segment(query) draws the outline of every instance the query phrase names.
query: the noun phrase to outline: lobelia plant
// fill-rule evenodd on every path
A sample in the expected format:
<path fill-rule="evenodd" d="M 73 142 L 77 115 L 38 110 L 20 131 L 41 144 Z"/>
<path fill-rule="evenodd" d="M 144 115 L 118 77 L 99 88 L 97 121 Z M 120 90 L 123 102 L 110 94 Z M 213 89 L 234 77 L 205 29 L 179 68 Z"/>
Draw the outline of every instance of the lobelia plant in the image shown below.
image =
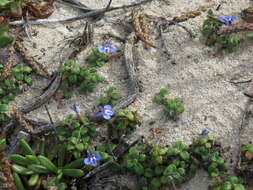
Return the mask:
<path fill-rule="evenodd" d="M 80 92 L 84 94 L 89 93 L 87 92 L 92 92 L 98 83 L 103 81 L 103 78 L 99 75 L 95 69 L 87 69 L 83 68 L 78 64 L 74 63 L 74 62 L 70 60 L 65 63 L 63 67 L 60 68 L 60 72 L 63 72 L 66 79 L 62 82 L 61 89 L 63 90 L 65 98 L 70 98 L 72 95 L 72 90 L 70 90 L 74 87 L 78 87 Z"/>
<path fill-rule="evenodd" d="M 169 179 L 173 180 L 174 184 L 180 184 L 188 180 L 194 176 L 198 167 L 196 163 L 193 162 L 188 152 L 189 146 L 181 142 L 177 142 L 175 146 L 170 148 L 166 147 L 142 145 L 137 146 L 130 149 L 129 154 L 125 158 L 124 165 L 126 169 L 131 171 L 136 174 L 139 178 L 139 189 L 144 190 L 150 189 L 153 190 L 158 190 L 163 186 L 169 184 Z"/>
<path fill-rule="evenodd" d="M 228 175 L 227 167 L 223 158 L 221 157 L 219 152 L 217 152 L 218 148 L 215 144 L 214 137 L 210 135 L 206 135 L 198 140 L 194 141 L 190 146 L 181 142 L 176 142 L 174 146 L 170 147 L 161 147 L 156 145 L 152 146 L 146 143 L 137 145 L 137 146 L 130 148 L 129 153 L 124 158 L 124 169 L 131 172 L 138 176 L 139 189 L 144 190 L 150 189 L 151 190 L 157 190 L 166 185 L 172 182 L 176 185 L 179 185 L 189 180 L 195 176 L 198 168 L 204 167 L 210 175 L 212 182 L 210 189 L 215 190 L 245 190 L 242 179 Z"/>
<path fill-rule="evenodd" d="M 57 129 L 57 134 L 60 141 L 66 144 L 66 147 L 67 151 L 71 153 L 76 159 L 82 157 L 83 152 L 88 150 L 91 148 L 92 140 L 96 135 L 96 129 L 95 127 L 86 117 L 80 116 L 78 118 L 74 118 L 73 114 L 69 114 L 64 121 L 59 122 L 59 126 Z"/>
<path fill-rule="evenodd" d="M 225 25 L 229 27 L 233 26 L 232 25 L 232 22 L 238 17 L 234 16 L 227 16 L 220 18 L 216 18 L 212 11 L 210 10 L 209 9 L 208 15 L 208 19 L 205 20 L 203 24 L 201 33 L 206 39 L 206 45 L 214 45 L 215 47 L 216 52 L 218 52 L 222 50 L 222 49 L 226 49 L 231 53 L 235 51 L 239 46 L 241 39 L 228 33 L 223 34 L 219 34 L 219 32 L 222 28 Z"/>
<path fill-rule="evenodd" d="M 225 160 L 221 157 L 219 152 L 218 152 L 214 141 L 214 137 L 210 135 L 208 135 L 197 141 L 193 142 L 193 143 L 191 147 L 193 153 L 193 157 L 195 157 L 207 171 L 212 180 L 212 184 L 210 188 L 213 190 L 245 190 L 244 186 L 243 185 L 244 181 L 242 179 L 232 176 L 230 176 L 227 169 L 227 165 L 225 164 Z"/>
<path fill-rule="evenodd" d="M 179 98 L 170 99 L 165 96 L 169 94 L 170 94 L 170 90 L 165 88 L 162 88 L 157 96 L 155 96 L 154 101 L 155 103 L 164 105 L 165 106 L 164 111 L 165 115 L 168 120 L 173 120 L 175 121 L 180 117 L 178 116 L 184 112 L 183 100 Z"/>
<path fill-rule="evenodd" d="M 115 117 L 108 122 L 108 129 L 110 138 L 114 143 L 114 141 L 118 142 L 123 136 L 127 136 L 131 135 L 140 123 L 139 119 L 136 113 L 130 111 L 126 109 L 123 109 L 116 113 Z"/>
<path fill-rule="evenodd" d="M 86 61 L 94 67 L 102 67 L 108 59 L 108 58 L 107 54 L 104 53 L 99 51 L 99 48 L 95 48 L 91 50 L 93 51 L 92 52 L 88 57 L 87 55 Z"/>
<path fill-rule="evenodd" d="M 104 46 L 100 46 L 97 48 L 92 49 L 92 53 L 86 58 L 86 61 L 96 67 L 100 67 L 104 65 L 107 60 L 108 62 L 109 56 L 112 53 L 118 52 L 116 51 L 118 50 L 116 46 L 112 45 L 109 42 L 105 42 Z"/>

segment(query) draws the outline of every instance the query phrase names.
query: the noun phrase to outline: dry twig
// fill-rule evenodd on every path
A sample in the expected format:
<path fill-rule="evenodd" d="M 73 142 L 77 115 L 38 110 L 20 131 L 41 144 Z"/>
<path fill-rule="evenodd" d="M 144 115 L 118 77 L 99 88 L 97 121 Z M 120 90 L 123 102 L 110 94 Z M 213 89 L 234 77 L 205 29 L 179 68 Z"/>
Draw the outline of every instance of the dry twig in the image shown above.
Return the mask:
<path fill-rule="evenodd" d="M 62 19 L 39 19 L 34 21 L 30 21 L 29 24 L 47 24 L 51 23 L 66 22 L 71 22 L 84 19 L 90 17 L 92 17 L 100 15 L 106 12 L 109 12 L 115 10 L 121 9 L 128 8 L 136 6 L 149 2 L 153 1 L 151 0 L 143 0 L 143 1 L 136 3 L 128 5 L 119 6 L 107 8 L 100 9 L 96 10 L 93 10 L 79 16 L 74 17 L 70 17 Z M 25 23 L 25 21 L 21 20 L 17 21 L 15 21 L 8 23 L 11 25 L 21 25 Z"/>

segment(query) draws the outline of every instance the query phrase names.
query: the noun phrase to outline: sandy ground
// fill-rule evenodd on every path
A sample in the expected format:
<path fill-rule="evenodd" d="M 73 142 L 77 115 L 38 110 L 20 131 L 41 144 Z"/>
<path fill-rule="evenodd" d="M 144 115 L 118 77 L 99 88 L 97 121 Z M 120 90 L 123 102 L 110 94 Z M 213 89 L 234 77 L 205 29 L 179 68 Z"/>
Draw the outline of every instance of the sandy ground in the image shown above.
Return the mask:
<path fill-rule="evenodd" d="M 206 17 L 206 12 L 201 15 L 182 24 L 194 31 L 197 37 L 191 40 L 185 31 L 177 27 L 171 27 L 169 32 L 165 34 L 167 44 L 171 50 L 178 64 L 174 65 L 167 61 L 161 52 L 150 49 L 146 49 L 140 40 L 136 45 L 138 53 L 138 76 L 142 86 L 142 91 L 136 101 L 129 108 L 138 112 L 142 119 L 142 124 L 135 133 L 139 135 L 149 136 L 149 129 L 158 127 L 163 129 L 162 135 L 156 137 L 152 142 L 164 145 L 170 144 L 179 140 L 189 143 L 204 129 L 208 130 L 219 139 L 224 147 L 231 147 L 226 154 L 228 163 L 233 164 L 239 141 L 238 130 L 241 124 L 241 118 L 248 100 L 242 93 L 246 90 L 250 90 L 252 83 L 233 84 L 229 82 L 231 79 L 239 81 L 251 79 L 253 75 L 252 54 L 253 50 L 252 41 L 241 46 L 239 50 L 232 54 L 225 53 L 220 57 L 212 57 L 212 49 L 204 45 L 200 32 L 203 21 Z M 51 72 L 57 68 L 59 59 L 58 53 L 61 48 L 62 40 L 72 36 L 81 31 L 86 21 L 78 21 L 74 23 L 31 26 L 37 34 L 31 41 L 27 41 L 26 46 L 34 57 L 39 61 Z M 66 105 L 64 109 L 57 109 L 57 104 L 53 99 L 47 104 L 55 121 L 63 119 L 67 113 L 73 113 L 69 107 L 74 103 L 78 103 L 84 112 L 91 110 L 93 106 L 97 105 L 100 95 L 110 86 L 116 86 L 125 96 L 127 92 L 127 79 L 121 59 L 115 59 L 98 70 L 105 77 L 106 82 L 98 85 L 94 92 L 85 97 L 76 92 L 70 100 L 65 101 Z M 155 1 L 143 6 L 145 14 L 153 16 L 162 16 L 169 19 L 182 13 L 196 9 L 200 6 L 207 5 L 217 6 L 220 1 L 216 0 L 169 0 Z M 112 33 L 122 36 L 126 35 L 122 27 L 108 23 L 108 20 L 129 19 L 130 10 L 120 10 L 106 14 L 107 21 L 103 19 L 96 24 L 94 38 L 94 44 L 78 55 L 77 60 L 80 64 L 86 64 L 84 60 L 90 49 L 103 43 L 103 34 Z M 172 91 L 171 97 L 179 97 L 184 99 L 185 111 L 178 122 L 166 122 L 162 112 L 162 107 L 155 104 L 152 100 L 155 95 L 163 87 L 169 87 Z M 230 15 L 239 15 L 240 11 L 249 6 L 250 2 L 246 0 L 240 2 L 240 6 L 237 0 L 227 0 L 217 13 L 221 16 Z M 188 183 L 183 185 L 181 190 L 206 190 L 208 185 L 208 178 L 206 172 L 200 171 L 196 177 Z M 47 82 L 38 78 L 34 83 L 33 88 L 16 98 L 15 104 L 21 105 L 28 102 L 30 98 L 40 93 L 39 89 Z M 57 2 L 55 11 L 50 18 L 60 18 L 81 14 L 77 11 Z M 100 8 L 106 5 L 107 0 L 81 0 L 88 6 L 94 8 Z M 249 121 L 243 134 L 243 143 L 252 140 L 253 126 Z M 28 115 L 31 117 L 48 120 L 46 110 L 42 107 Z M 114 0 L 112 5 L 119 5 L 133 2 L 133 0 Z M 113 40 L 112 43 L 122 48 L 122 44 Z M 160 39 L 156 39 L 155 44 L 161 45 Z M 152 125 L 148 124 L 152 121 L 156 122 Z"/>

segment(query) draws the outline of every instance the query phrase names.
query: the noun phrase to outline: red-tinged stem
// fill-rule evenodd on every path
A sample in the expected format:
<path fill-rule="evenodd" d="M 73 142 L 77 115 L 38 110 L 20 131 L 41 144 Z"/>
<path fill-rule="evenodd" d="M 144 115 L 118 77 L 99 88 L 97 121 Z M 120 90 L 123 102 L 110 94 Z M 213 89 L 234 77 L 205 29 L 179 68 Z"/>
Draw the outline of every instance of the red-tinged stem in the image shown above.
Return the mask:
<path fill-rule="evenodd" d="M 230 27 L 228 27 L 224 28 L 219 31 L 218 32 L 219 35 L 224 34 L 229 34 L 234 32 L 249 31 L 253 31 L 253 23 L 246 23 L 242 24 L 236 24 Z"/>
<path fill-rule="evenodd" d="M 250 98 L 253 98 L 253 95 L 247 94 L 249 93 L 244 93 L 244 95 Z"/>

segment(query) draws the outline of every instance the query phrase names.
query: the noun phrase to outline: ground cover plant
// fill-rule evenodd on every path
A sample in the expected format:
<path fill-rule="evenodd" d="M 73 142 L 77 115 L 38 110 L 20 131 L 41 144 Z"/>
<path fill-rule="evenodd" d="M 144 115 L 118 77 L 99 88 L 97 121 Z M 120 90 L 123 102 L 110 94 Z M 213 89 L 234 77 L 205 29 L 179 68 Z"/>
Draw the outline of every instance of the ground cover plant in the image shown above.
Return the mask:
<path fill-rule="evenodd" d="M 164 105 L 165 106 L 164 111 L 164 113 L 167 119 L 170 120 L 174 120 L 174 121 L 178 119 L 180 114 L 182 114 L 184 111 L 183 100 L 179 98 L 176 98 L 172 99 L 165 97 L 170 94 L 170 90 L 165 88 L 162 88 L 157 96 L 155 96 L 154 101 L 155 103 Z"/>
<path fill-rule="evenodd" d="M 1 122 L 5 122 L 10 119 L 8 115 L 6 113 L 9 109 L 9 103 L 15 99 L 15 97 L 23 91 L 23 87 L 21 85 L 25 83 L 29 85 L 33 84 L 32 83 L 32 80 L 31 75 L 32 71 L 31 67 L 27 66 L 25 66 L 22 64 L 18 64 L 18 65 L 14 67 L 10 73 L 11 77 L 3 80 L 0 86 L 0 120 Z M 0 70 L 3 74 L 4 70 L 4 67 L 1 63 L 0 66 Z"/>
<path fill-rule="evenodd" d="M 141 8 L 133 8 L 131 22 L 121 23 L 128 33 L 126 37 L 112 35 L 115 39 L 120 41 L 124 47 L 118 47 L 110 40 L 106 40 L 95 47 L 91 40 L 92 32 L 84 30 L 83 34 L 64 47 L 71 50 L 70 56 L 60 62 L 59 66 L 52 75 L 40 74 L 43 70 L 40 63 L 23 51 L 18 50 L 17 45 L 22 39 L 20 31 L 12 31 L 11 25 L 24 24 L 24 32 L 32 42 L 28 24 L 51 23 L 59 21 L 46 18 L 53 13 L 53 1 L 44 2 L 16 0 L 0 0 L 0 46 L 9 52 L 8 59 L 0 60 L 0 189 L 23 190 L 41 189 L 52 190 L 78 189 L 91 190 L 103 188 L 103 184 L 109 181 L 111 186 L 104 189 L 121 189 L 160 190 L 167 187 L 175 189 L 192 179 L 201 168 L 207 172 L 210 179 L 209 190 L 245 190 L 247 185 L 251 185 L 253 162 L 253 147 L 251 143 L 241 145 L 240 160 L 236 172 L 237 176 L 231 176 L 224 157 L 221 144 L 206 130 L 189 144 L 181 141 L 176 142 L 171 145 L 160 145 L 152 143 L 150 138 L 142 137 L 132 140 L 137 136 L 135 130 L 142 127 L 142 117 L 133 108 L 138 106 L 138 101 L 135 106 L 128 108 L 141 93 L 140 83 L 136 76 L 137 56 L 135 50 L 135 43 L 139 38 L 147 49 L 151 47 L 160 50 L 167 55 L 166 58 L 174 63 L 170 50 L 166 45 L 160 48 L 154 41 L 150 30 L 151 26 L 146 19 Z M 66 114 L 65 119 L 56 122 L 46 104 L 54 96 L 61 90 L 63 94 L 59 99 L 71 100 L 73 93 L 79 93 L 84 96 L 89 96 L 104 79 L 99 69 L 109 63 L 110 58 L 115 56 L 122 57 L 122 63 L 127 75 L 128 95 L 123 95 L 114 87 L 107 88 L 90 110 L 81 110 L 78 102 L 68 107 L 76 114 Z M 204 37 L 207 45 L 214 45 L 216 56 L 223 48 L 233 53 L 244 40 L 253 38 L 251 33 L 240 33 L 253 30 L 252 23 L 237 23 L 238 16 L 227 16 L 219 17 L 209 10 L 207 17 L 202 26 L 201 33 Z M 161 88 L 159 93 L 153 98 L 154 102 L 162 106 L 165 117 L 169 121 L 177 122 L 185 109 L 183 99 L 169 97 L 172 93 L 168 88 Z M 121 7 L 111 7 L 112 0 L 110 0 L 106 8 L 98 9 L 92 9 L 79 2 L 70 1 L 66 2 L 82 11 L 82 16 L 60 21 L 72 21 L 89 17 L 86 26 L 93 27 L 97 21 L 101 20 L 107 11 L 140 5 L 145 1 L 132 5 L 125 5 Z M 34 72 L 48 80 L 49 84 L 41 90 L 41 94 L 19 108 L 14 107 L 12 112 L 9 105 L 16 97 L 33 84 L 31 76 Z M 162 37 L 166 29 L 171 25 L 179 26 L 185 30 L 193 37 L 192 31 L 180 23 L 198 16 L 209 8 L 201 7 L 194 11 L 175 17 L 171 20 L 156 18 L 154 22 L 160 34 L 158 38 Z M 37 120 L 24 115 L 44 105 L 50 122 Z M 112 180 L 116 176 L 122 176 L 126 181 L 128 176 L 133 176 L 136 183 L 134 187 L 128 188 L 131 181 L 127 181 L 127 185 L 123 186 L 119 180 Z M 75 61 L 78 53 L 89 47 L 89 54 L 81 62 Z M 24 63 L 14 62 L 13 55 L 17 50 L 23 58 Z M 124 54 L 117 54 L 119 48 Z M 75 44 L 78 40 L 82 40 L 80 44 Z"/>
<path fill-rule="evenodd" d="M 61 89 L 63 90 L 65 98 L 70 98 L 72 95 L 72 91 L 73 87 L 75 87 L 79 88 L 80 92 L 84 94 L 92 91 L 96 87 L 97 83 L 104 81 L 103 80 L 102 76 L 99 75 L 95 69 L 87 69 L 83 68 L 78 64 L 74 63 L 73 61 L 69 60 L 60 68 L 60 72 L 64 73 L 64 74 L 67 79 L 62 84 Z"/>
<path fill-rule="evenodd" d="M 205 41 L 206 45 L 213 46 L 214 46 L 214 50 L 218 56 L 223 49 L 224 49 L 231 53 L 235 51 L 239 46 L 242 41 L 252 38 L 252 32 L 246 32 L 253 30 L 252 24 L 245 23 L 243 24 L 234 24 L 238 18 L 237 16 L 225 16 L 220 18 L 215 15 L 214 14 L 210 9 L 208 13 L 208 18 L 205 20 L 203 24 L 201 33 L 205 37 Z M 240 31 L 245 31 L 245 34 L 239 34 Z"/>

